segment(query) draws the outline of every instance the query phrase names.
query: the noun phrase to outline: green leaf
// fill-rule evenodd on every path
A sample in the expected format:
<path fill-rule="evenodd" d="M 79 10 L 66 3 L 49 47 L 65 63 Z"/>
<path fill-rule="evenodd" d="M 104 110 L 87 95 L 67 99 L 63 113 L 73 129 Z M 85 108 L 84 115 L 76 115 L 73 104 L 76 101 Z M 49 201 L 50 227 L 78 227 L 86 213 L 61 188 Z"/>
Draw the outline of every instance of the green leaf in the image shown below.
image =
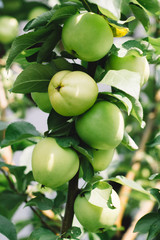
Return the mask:
<path fill-rule="evenodd" d="M 0 161 L 0 169 L 1 167 L 5 167 L 9 168 L 10 172 L 11 173 L 16 177 L 17 183 L 16 181 L 17 187 L 17 188 L 20 192 L 24 192 L 26 190 L 27 184 L 30 182 L 28 182 L 30 179 L 30 177 L 32 181 L 32 179 L 30 176 L 29 179 L 28 179 L 27 175 L 24 175 L 24 172 L 26 168 L 25 166 L 19 166 L 7 164 L 3 162 Z"/>
<path fill-rule="evenodd" d="M 154 197 L 157 201 L 160 207 L 160 190 L 155 188 L 151 188 L 150 191 L 150 192 Z"/>
<path fill-rule="evenodd" d="M 93 160 L 93 156 L 92 149 L 87 146 L 74 145 L 73 147 L 76 151 L 80 153 L 86 157 L 91 160 Z"/>
<path fill-rule="evenodd" d="M 142 234 L 144 234 L 148 232 L 153 223 L 157 220 L 159 220 L 160 222 L 160 218 L 159 213 L 149 213 L 145 215 L 136 223 L 135 229 L 134 227 L 134 232 L 144 233 Z"/>
<path fill-rule="evenodd" d="M 83 179 L 87 182 L 91 180 L 94 175 L 94 171 L 93 167 L 87 158 L 83 158 L 83 157 L 79 160 L 81 160 L 80 162 L 81 170 L 82 168 Z"/>
<path fill-rule="evenodd" d="M 53 209 L 57 211 L 57 209 L 60 209 L 60 213 L 61 212 L 61 208 L 64 203 L 66 202 L 67 192 L 63 190 L 64 191 L 57 191 L 57 194 L 53 201 L 54 201 Z"/>
<path fill-rule="evenodd" d="M 103 180 L 98 180 L 100 181 L 95 181 L 97 182 L 93 183 L 93 189 L 95 188 L 102 189 L 100 190 L 108 189 L 110 192 L 111 194 L 112 188 L 112 187 L 107 181 Z"/>
<path fill-rule="evenodd" d="M 152 175 L 149 177 L 149 180 L 160 180 L 160 173 L 156 173 Z"/>
<path fill-rule="evenodd" d="M 15 39 L 11 47 L 7 61 L 6 65 L 6 69 L 9 69 L 10 66 L 16 57 L 24 50 L 32 46 L 38 42 L 42 41 L 48 34 L 54 30 L 54 26 L 50 26 L 42 29 L 40 29 L 34 32 L 30 32 L 26 34 L 20 36 Z"/>
<path fill-rule="evenodd" d="M 27 138 L 40 136 L 40 134 L 33 125 L 27 122 L 24 121 L 20 122 L 21 121 L 12 123 L 7 127 L 5 135 L 5 139 L 2 141 L 0 146 L 3 147 L 5 147 L 13 144 L 24 139 L 28 139 Z"/>
<path fill-rule="evenodd" d="M 32 29 L 40 27 L 46 25 L 50 19 L 53 15 L 56 10 L 54 6 L 54 8 L 52 10 L 45 12 L 42 14 L 38 16 L 34 19 L 33 19 L 27 23 L 25 27 L 24 26 L 24 31 L 26 31 L 26 32 Z"/>
<path fill-rule="evenodd" d="M 143 120 L 143 108 L 140 102 L 138 102 L 140 101 L 136 99 L 131 96 L 128 96 L 128 97 L 132 103 L 132 108 L 131 115 L 135 118 L 136 118 L 139 123 L 140 123 L 141 128 L 144 128 L 145 126 L 145 122 Z"/>
<path fill-rule="evenodd" d="M 155 51 L 159 56 L 160 54 L 160 37 L 158 38 L 148 37 L 148 40 L 149 42 L 155 50 Z"/>
<path fill-rule="evenodd" d="M 19 74 L 16 80 L 13 85 L 13 87 L 11 90 L 12 92 L 17 93 L 22 93 L 24 94 L 34 92 L 47 92 L 48 90 L 48 85 L 52 77 L 52 76 L 57 72 L 53 70 L 50 65 L 44 65 L 37 63 L 30 65 Z"/>
<path fill-rule="evenodd" d="M 57 240 L 57 236 L 49 230 L 44 228 L 37 228 L 39 229 L 35 229 L 31 234 L 28 239 L 29 240 L 52 240 L 50 239 L 54 240 Z"/>
<path fill-rule="evenodd" d="M 35 206 L 39 208 L 37 209 L 43 210 L 47 210 L 52 209 L 53 205 L 53 201 L 50 199 L 45 197 L 43 194 L 39 193 L 34 193 L 34 194 L 36 197 L 28 201 L 25 206 Z"/>
<path fill-rule="evenodd" d="M 136 182 L 132 180 L 130 180 L 123 176 L 116 176 L 115 178 L 111 178 L 107 180 L 109 181 L 113 181 L 118 183 L 122 185 L 124 185 L 130 187 L 130 188 L 145 194 L 151 197 L 150 193 L 144 189 L 141 185 Z"/>
<path fill-rule="evenodd" d="M 66 148 L 74 146 L 77 146 L 79 143 L 79 139 L 75 138 L 77 137 L 67 136 L 69 137 L 58 137 L 57 136 L 56 141 L 61 147 Z"/>
<path fill-rule="evenodd" d="M 8 123 L 4 121 L 0 121 L 0 131 L 2 131 L 6 129 L 9 123 Z"/>
<path fill-rule="evenodd" d="M 150 22 L 149 18 L 147 14 L 141 6 L 132 2 L 130 2 L 130 5 L 129 3 L 131 10 L 132 8 L 132 11 L 135 16 L 142 24 L 146 31 L 147 31 L 149 30 Z"/>
<path fill-rule="evenodd" d="M 133 139 L 129 136 L 129 135 L 125 130 L 124 134 L 123 139 L 121 143 L 130 150 L 133 151 L 137 150 L 138 148 L 137 144 L 135 143 Z"/>
<path fill-rule="evenodd" d="M 15 62 L 21 65 L 22 68 L 24 69 L 28 66 L 34 63 L 35 62 L 31 62 L 27 61 L 28 57 L 35 55 L 36 55 L 40 48 L 30 48 L 32 49 L 28 49 L 21 52 L 14 60 L 14 62 Z"/>
<path fill-rule="evenodd" d="M 4 162 L 0 161 L 0 168 L 5 167 L 9 168 L 10 172 L 14 175 L 16 176 L 19 175 L 18 172 L 21 171 L 20 175 L 21 174 L 24 172 L 25 168 L 25 166 L 21 166 L 11 165 Z"/>
<path fill-rule="evenodd" d="M 112 19 L 116 20 L 120 19 L 120 12 L 121 4 L 121 0 L 112 0 L 108 1 L 98 0 L 87 0 L 91 3 L 95 3 L 94 4 L 98 5 L 99 10 L 106 16 Z"/>
<path fill-rule="evenodd" d="M 118 22 L 119 24 L 123 24 L 128 23 L 136 19 L 135 18 L 134 16 L 131 16 L 129 17 L 125 20 L 121 21 L 123 20 L 119 20 Z"/>
<path fill-rule="evenodd" d="M 52 16 L 49 22 L 49 23 L 55 21 L 60 20 L 58 21 L 63 20 L 64 20 L 69 17 L 77 13 L 77 7 L 72 5 L 73 6 L 61 6 L 61 8 L 57 9 Z"/>
<path fill-rule="evenodd" d="M 51 64 L 51 68 L 53 65 L 54 69 L 55 67 L 57 71 L 66 70 L 68 70 L 72 71 L 73 69 L 73 67 L 71 63 L 70 63 L 65 59 L 61 57 L 59 57 L 57 58 L 52 60 Z"/>
<path fill-rule="evenodd" d="M 142 6 L 150 12 L 154 14 L 155 16 L 156 12 L 158 14 L 160 10 L 160 4 L 158 0 L 154 0 L 150 1 L 151 0 L 144 0 L 146 1 L 142 0 L 137 0 Z"/>
<path fill-rule="evenodd" d="M 36 142 L 26 139 L 25 140 L 19 141 L 14 144 L 12 144 L 12 147 L 11 145 L 13 152 L 14 152 L 23 150 L 28 147 L 31 146 L 36 143 Z"/>
<path fill-rule="evenodd" d="M 14 192 L 9 190 L 6 190 L 0 193 L 0 211 L 2 215 L 8 218 L 11 218 L 19 206 L 26 200 L 27 196 L 24 194 L 18 194 Z"/>
<path fill-rule="evenodd" d="M 146 44 L 140 42 L 140 40 L 129 40 L 127 41 L 122 44 L 122 47 L 128 50 L 129 51 L 132 49 L 136 51 L 138 51 L 136 52 L 140 55 L 146 55 L 146 53 L 148 50 L 146 46 Z"/>
<path fill-rule="evenodd" d="M 120 90 L 121 90 L 131 96 L 138 100 L 139 99 L 140 89 L 140 75 L 141 74 L 126 70 L 111 70 L 107 72 L 107 73 L 104 77 L 100 83 L 103 83 L 112 87 L 114 87 Z"/>
<path fill-rule="evenodd" d="M 65 117 L 59 114 L 53 109 L 52 110 L 49 116 L 47 121 L 48 125 L 48 129 L 51 130 L 52 130 L 53 133 L 55 133 L 61 129 L 63 130 L 65 126 L 66 128 L 67 126 L 67 130 L 70 124 L 71 126 L 72 119 L 71 121 L 71 117 Z"/>
<path fill-rule="evenodd" d="M 151 148 L 156 147 L 154 146 L 159 146 L 160 144 L 160 135 L 158 132 L 158 135 L 152 140 L 147 143 L 147 146 Z"/>
<path fill-rule="evenodd" d="M 19 220 L 18 223 L 17 221 L 15 225 L 16 227 L 17 233 L 18 233 L 27 226 L 31 224 L 31 219 L 26 219 L 28 220 Z M 28 238 L 28 237 L 25 239 L 19 239 L 22 240 L 27 240 Z"/>
<path fill-rule="evenodd" d="M 8 220 L 8 219 L 1 215 L 0 216 L 0 233 L 1 233 L 5 236 L 10 240 L 17 240 L 17 236 L 15 227 L 12 222 Z"/>
<path fill-rule="evenodd" d="M 129 99 L 124 93 L 120 92 L 113 93 L 109 92 L 100 92 L 98 96 L 101 98 L 103 98 L 116 103 L 117 106 L 119 102 L 119 101 L 123 104 L 128 114 L 129 115 L 130 115 L 132 108 L 132 103 Z"/>
<path fill-rule="evenodd" d="M 82 233 L 80 228 L 78 227 L 73 227 L 75 226 L 71 227 L 70 230 L 69 228 L 66 234 L 64 235 L 67 236 L 68 236 L 72 239 L 77 239 L 77 236 L 78 238 L 81 234 Z"/>
<path fill-rule="evenodd" d="M 152 240 L 156 238 L 154 237 L 157 237 L 160 233 L 160 223 L 159 225 L 160 221 L 160 216 L 159 219 L 156 220 L 151 226 L 149 230 L 149 234 L 148 235 L 147 240 Z"/>
<path fill-rule="evenodd" d="M 38 63 L 42 63 L 50 54 L 51 56 L 52 51 L 55 47 L 61 38 L 61 29 L 57 29 L 57 30 L 52 32 L 47 38 L 46 40 L 41 47 L 37 57 L 37 61 Z"/>

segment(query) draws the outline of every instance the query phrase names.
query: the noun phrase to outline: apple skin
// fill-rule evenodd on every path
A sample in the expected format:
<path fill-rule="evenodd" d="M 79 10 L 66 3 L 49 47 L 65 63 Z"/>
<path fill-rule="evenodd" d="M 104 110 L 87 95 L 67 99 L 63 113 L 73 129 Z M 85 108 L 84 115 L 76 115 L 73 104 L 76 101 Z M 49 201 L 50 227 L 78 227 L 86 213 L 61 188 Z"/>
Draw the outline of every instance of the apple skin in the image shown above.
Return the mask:
<path fill-rule="evenodd" d="M 95 188 L 90 192 L 86 192 L 82 194 L 79 194 L 76 199 L 74 205 L 74 212 L 78 220 L 85 229 L 90 232 L 103 232 L 106 230 L 115 223 L 120 211 L 120 200 L 118 195 L 112 188 L 111 195 L 110 195 L 109 194 L 108 189 L 103 189 L 103 190 Z M 109 197 L 109 196 L 111 197 L 112 203 L 115 208 L 110 208 L 107 204 Z"/>
<path fill-rule="evenodd" d="M 43 139 L 38 142 L 33 150 L 32 159 L 32 168 L 34 179 L 41 184 L 54 189 L 66 183 L 71 179 L 72 179 L 77 172 L 79 167 L 79 158 L 77 154 L 73 149 L 69 148 L 63 148 L 59 146 L 54 138 L 49 137 Z"/>
<path fill-rule="evenodd" d="M 17 22 L 16 18 L 8 16 L 4 16 L 0 17 L 0 42 L 3 44 L 8 44 L 10 43 L 15 39 L 18 34 L 18 20 Z"/>
<path fill-rule="evenodd" d="M 106 68 L 109 70 L 119 70 L 124 69 L 135 72 L 139 73 L 141 77 L 141 86 L 143 86 L 148 80 L 150 72 L 149 64 L 145 56 L 139 56 L 135 54 L 129 53 L 129 54 L 123 57 L 119 57 L 115 55 L 111 55 L 106 65 Z"/>
<path fill-rule="evenodd" d="M 86 144 L 95 149 L 99 149 L 104 150 L 116 148 L 119 145 L 123 138 L 124 130 L 124 121 L 123 116 L 120 110 L 116 105 L 106 101 L 100 101 L 96 103 L 95 103 L 91 109 L 90 109 L 85 113 L 78 117 L 77 118 L 75 122 L 76 131 L 79 136 Z"/>
<path fill-rule="evenodd" d="M 52 108 L 52 106 L 49 99 L 48 92 L 43 93 L 37 92 L 32 92 L 31 95 L 32 98 L 39 108 L 43 111 L 47 113 L 51 113 L 50 112 Z"/>
<path fill-rule="evenodd" d="M 99 150 L 92 149 L 94 150 L 92 150 L 93 152 L 93 160 L 90 160 L 90 162 L 92 165 L 94 169 L 94 171 L 102 171 L 106 169 L 109 165 L 111 162 L 112 161 L 115 150 L 115 149 Z"/>
<path fill-rule="evenodd" d="M 81 59 L 82 60 L 92 62 L 92 61 L 96 61 L 102 58 L 107 54 L 111 47 L 113 43 L 113 36 L 112 31 L 107 22 L 103 17 L 97 14 L 89 12 L 85 13 L 83 13 L 74 15 L 69 18 L 65 23 L 62 30 L 62 40 L 65 50 L 71 54 Z"/>
<path fill-rule="evenodd" d="M 55 74 L 52 78 L 49 84 L 48 90 L 50 101 L 52 105 L 52 106 L 56 112 L 64 116 L 76 116 L 81 114 L 88 110 L 95 102 L 97 98 L 98 92 L 98 87 L 96 83 L 93 78 L 92 78 L 87 74 L 83 72 L 79 71 L 74 71 L 72 72 L 67 70 L 63 70 Z"/>

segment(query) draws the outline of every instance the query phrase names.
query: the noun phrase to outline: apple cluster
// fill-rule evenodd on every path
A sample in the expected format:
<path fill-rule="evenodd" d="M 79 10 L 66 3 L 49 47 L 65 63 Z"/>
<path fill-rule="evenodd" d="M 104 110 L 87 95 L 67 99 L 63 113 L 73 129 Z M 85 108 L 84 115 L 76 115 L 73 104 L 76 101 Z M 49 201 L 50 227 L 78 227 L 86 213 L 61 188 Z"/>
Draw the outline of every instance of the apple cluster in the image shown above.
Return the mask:
<path fill-rule="evenodd" d="M 115 150 L 122 140 L 124 133 L 124 121 L 123 116 L 119 108 L 114 104 L 105 100 L 98 99 L 98 86 L 94 79 L 88 74 L 82 71 L 74 71 L 64 70 L 56 73 L 50 81 L 48 88 L 48 93 L 32 93 L 32 97 L 40 109 L 49 113 L 53 108 L 59 115 L 75 117 L 75 130 L 81 142 L 89 146 L 92 150 L 93 156 L 92 160 L 85 157 L 85 161 L 90 161 L 95 172 L 105 170 L 112 161 Z M 113 34 L 106 20 L 102 16 L 89 12 L 74 15 L 67 20 L 64 25 L 62 31 L 62 42 L 67 52 L 82 60 L 90 62 L 97 61 L 105 56 L 110 49 L 113 43 Z M 34 149 L 32 157 L 32 169 L 35 180 L 46 186 L 54 189 L 66 183 L 74 177 L 80 166 L 79 154 L 72 148 L 63 148 L 59 146 L 55 139 L 51 137 L 46 137 L 38 142 Z M 88 231 L 97 232 L 105 230 L 115 222 L 120 210 L 120 201 L 118 195 L 111 187 L 103 189 L 96 187 L 89 191 L 81 193 L 77 196 L 74 206 L 75 214 L 79 221 Z M 149 72 L 148 62 L 145 58 L 134 54 L 130 53 L 123 58 L 115 56 L 110 57 L 106 67 L 114 70 L 125 69 L 132 71 L 139 72 L 141 76 L 141 86 L 148 80 Z M 96 41 L 92 41 L 96 35 Z"/>

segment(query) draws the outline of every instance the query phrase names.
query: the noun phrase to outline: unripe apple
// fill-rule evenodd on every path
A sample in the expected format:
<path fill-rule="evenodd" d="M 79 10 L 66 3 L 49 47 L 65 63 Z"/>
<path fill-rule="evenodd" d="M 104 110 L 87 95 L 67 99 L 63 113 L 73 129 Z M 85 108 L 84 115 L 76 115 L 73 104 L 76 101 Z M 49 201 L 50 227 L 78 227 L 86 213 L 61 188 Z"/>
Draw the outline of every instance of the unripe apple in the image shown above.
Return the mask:
<path fill-rule="evenodd" d="M 83 227 L 90 232 L 103 232 L 105 231 L 114 224 L 119 214 L 120 210 L 120 200 L 118 194 L 114 191 L 115 190 L 94 188 L 94 189 L 89 192 L 86 192 L 78 195 L 75 201 L 74 206 L 74 211 L 77 218 Z"/>
<path fill-rule="evenodd" d="M 143 86 L 148 80 L 150 72 L 149 64 L 145 56 L 141 56 L 137 53 L 133 51 L 129 51 L 128 54 L 123 57 L 119 57 L 115 55 L 111 55 L 107 63 L 106 64 L 106 68 L 109 70 L 119 70 L 124 69 L 135 72 L 139 73 L 141 77 L 141 86 Z"/>
<path fill-rule="evenodd" d="M 4 16 L 0 17 L 0 42 L 3 44 L 8 44 L 12 42 L 16 37 L 18 34 L 18 20 L 17 22 L 16 18 L 8 16 Z"/>
<path fill-rule="evenodd" d="M 88 62 L 96 61 L 102 58 L 107 54 L 111 47 L 113 43 L 113 36 L 112 31 L 107 22 L 103 17 L 97 14 L 89 12 L 85 13 L 83 13 L 74 15 L 72 16 L 66 21 L 62 30 L 62 40 L 65 50 L 69 52 L 71 54 L 85 61 L 90 61 Z"/>
<path fill-rule="evenodd" d="M 3 10 L 6 12 L 14 12 L 19 10 L 22 6 L 22 0 L 2 0 L 3 4 Z"/>
<path fill-rule="evenodd" d="M 94 149 L 92 150 L 93 152 L 93 160 L 90 160 L 90 162 L 92 165 L 95 171 L 102 171 L 106 169 L 109 165 L 111 162 L 112 161 L 115 150 L 115 149 L 99 150 Z"/>
<path fill-rule="evenodd" d="M 48 10 L 44 7 L 40 6 L 38 7 L 36 7 L 32 9 L 29 13 L 28 18 L 28 20 L 31 20 L 37 17 L 47 11 Z"/>
<path fill-rule="evenodd" d="M 95 149 L 102 149 L 100 150 L 112 149 L 116 148 L 119 145 L 123 138 L 124 130 L 124 121 L 123 116 L 120 110 L 115 104 L 105 101 L 99 101 L 93 105 L 91 109 L 90 109 L 85 113 L 80 116 L 78 116 L 75 125 L 77 133 L 82 140 L 91 147 Z"/>
<path fill-rule="evenodd" d="M 43 111 L 47 113 L 51 113 L 50 112 L 52 108 L 52 106 L 49 99 L 48 92 L 42 93 L 36 92 L 32 92 L 31 95 L 32 98 L 39 108 Z"/>
<path fill-rule="evenodd" d="M 79 71 L 74 71 L 72 72 L 67 70 L 63 70 L 55 74 L 52 78 L 49 84 L 48 90 L 50 101 L 52 105 L 52 106 L 56 112 L 64 116 L 74 116 L 79 115 L 83 113 L 89 109 L 95 102 L 97 98 L 98 92 L 98 88 L 96 83 L 93 78 L 92 78 L 87 74 L 83 72 Z"/>
<path fill-rule="evenodd" d="M 76 173 L 77 173 L 79 166 L 79 159 L 77 154 L 73 149 L 69 148 L 63 148 L 57 144 L 56 140 L 53 138 L 49 137 L 43 139 L 38 142 L 33 151 L 32 158 L 32 168 L 34 179 L 41 184 L 54 189 L 64 184 L 73 178 Z"/>

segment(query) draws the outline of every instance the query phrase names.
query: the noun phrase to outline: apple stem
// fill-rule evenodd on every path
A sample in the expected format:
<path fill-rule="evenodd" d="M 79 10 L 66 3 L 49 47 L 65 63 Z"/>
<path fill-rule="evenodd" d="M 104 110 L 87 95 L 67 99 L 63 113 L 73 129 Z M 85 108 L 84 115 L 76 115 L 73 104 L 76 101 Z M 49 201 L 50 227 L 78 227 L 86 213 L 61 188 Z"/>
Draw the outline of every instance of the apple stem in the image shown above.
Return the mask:
<path fill-rule="evenodd" d="M 66 205 L 64 219 L 63 217 L 61 232 L 61 238 L 65 237 L 64 236 L 67 232 L 72 226 L 73 219 L 74 215 L 74 203 L 75 199 L 78 194 L 79 190 L 78 187 L 79 171 L 78 171 L 74 177 L 69 181 L 68 192 Z"/>

